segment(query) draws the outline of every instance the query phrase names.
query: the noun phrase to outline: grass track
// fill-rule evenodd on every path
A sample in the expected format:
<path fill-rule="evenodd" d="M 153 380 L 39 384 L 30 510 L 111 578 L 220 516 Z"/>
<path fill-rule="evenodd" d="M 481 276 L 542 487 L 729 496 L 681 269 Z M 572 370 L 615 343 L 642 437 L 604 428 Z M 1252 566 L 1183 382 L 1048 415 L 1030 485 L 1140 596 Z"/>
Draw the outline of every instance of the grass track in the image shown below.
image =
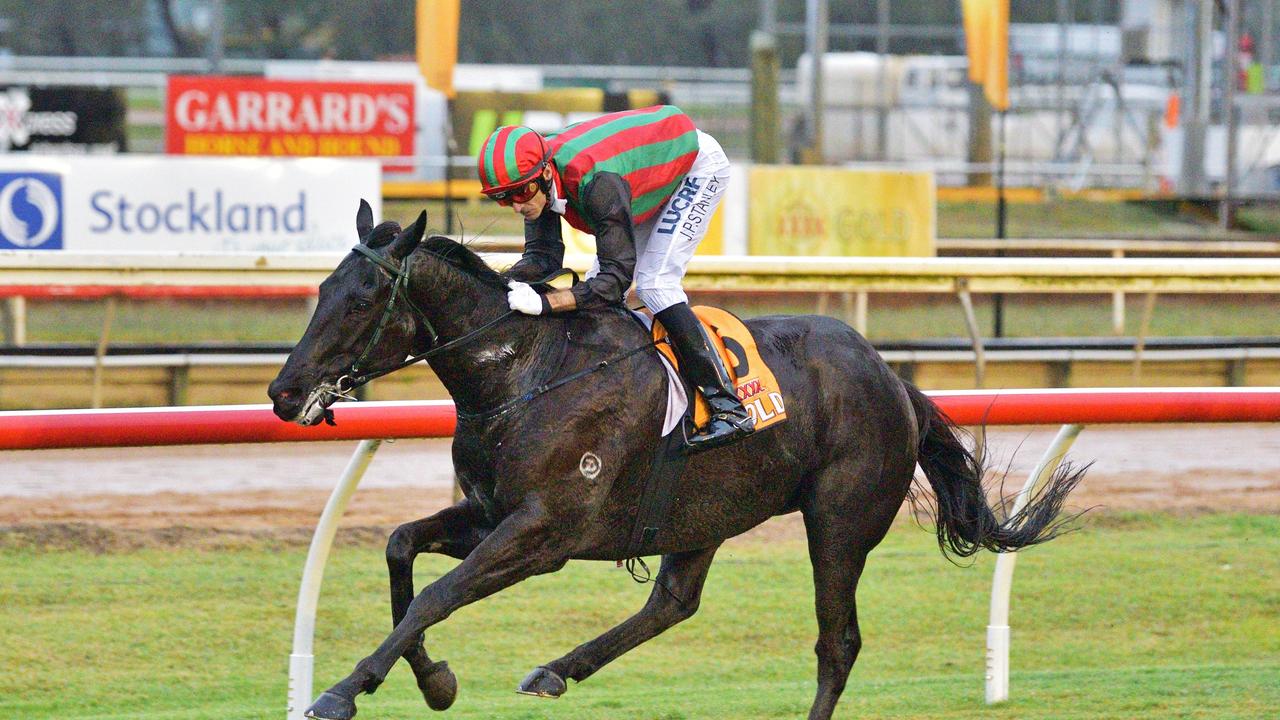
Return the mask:
<path fill-rule="evenodd" d="M 1280 516 L 1097 515 L 1081 531 L 1024 554 L 1018 565 L 1013 605 L 1012 702 L 992 711 L 982 704 L 983 643 L 992 558 L 958 569 L 940 559 L 931 535 L 902 522 L 870 558 L 859 597 L 865 648 L 836 717 L 943 718 L 1261 718 L 1280 704 Z M 0 549 L 0 659 L 0 715 L 17 718 L 170 718 L 191 720 L 282 717 L 293 607 L 304 550 L 264 544 L 235 550 L 154 549 L 113 555 Z M 554 702 L 518 697 L 511 691 L 524 673 L 607 628 L 639 607 L 648 591 L 607 563 L 575 563 L 560 574 L 538 578 L 459 612 L 427 635 L 434 656 L 449 660 L 461 680 L 459 701 L 443 718 L 802 718 L 814 691 L 812 592 L 802 537 L 789 532 L 781 540 L 738 539 L 721 550 L 696 618 L 629 654 Z M 335 681 L 383 637 L 389 616 L 380 548 L 339 545 L 327 574 L 318 627 L 317 690 Z M 359 718 L 428 717 L 405 666 L 399 664 L 375 696 L 362 698 Z M 448 570 L 453 561 L 428 556 L 417 564 L 420 583 Z"/>
<path fill-rule="evenodd" d="M 302 300 L 260 301 L 142 300 L 120 302 L 111 330 L 111 344 L 149 343 L 256 342 L 295 343 L 305 328 L 310 315 Z M 1274 336 L 1280 333 L 1274 312 L 1275 296 L 1215 296 L 1165 295 L 1158 300 L 1149 332 L 1151 337 L 1226 336 Z M 1005 296 L 1005 336 L 1010 337 L 1104 337 L 1112 335 L 1110 296 L 1040 296 Z M 868 332 L 871 342 L 968 336 L 962 310 L 955 298 L 936 295 L 874 295 L 870 298 Z M 28 341 L 32 343 L 57 343 L 96 344 L 101 333 L 104 311 L 102 303 L 78 301 L 40 301 L 28 305 Z M 816 312 L 816 298 L 809 296 L 744 297 L 725 294 L 694 294 L 693 303 L 722 306 L 748 318 L 774 313 L 807 314 Z M 993 324 L 993 305 L 990 294 L 974 297 L 976 321 L 988 334 Z M 1136 335 L 1142 314 L 1142 298 L 1130 297 L 1126 332 Z M 827 313 L 840 318 L 845 313 L 838 297 L 830 301 Z"/>

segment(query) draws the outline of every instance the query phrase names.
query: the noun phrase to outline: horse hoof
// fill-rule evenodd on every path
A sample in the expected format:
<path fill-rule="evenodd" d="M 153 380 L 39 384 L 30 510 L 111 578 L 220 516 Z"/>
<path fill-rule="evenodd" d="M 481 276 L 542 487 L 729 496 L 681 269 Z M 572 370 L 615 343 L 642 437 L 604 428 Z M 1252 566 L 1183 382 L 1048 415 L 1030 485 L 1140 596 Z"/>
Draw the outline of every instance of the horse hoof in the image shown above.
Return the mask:
<path fill-rule="evenodd" d="M 353 701 L 330 692 L 326 691 L 304 712 L 305 717 L 320 720 L 349 720 L 356 715 L 357 710 Z"/>
<path fill-rule="evenodd" d="M 418 686 L 429 708 L 436 711 L 442 711 L 447 709 L 452 705 L 456 698 L 458 686 L 456 676 L 448 667 L 447 662 L 442 661 L 432 664 L 425 679 L 419 681 Z"/>
<path fill-rule="evenodd" d="M 566 691 L 567 687 L 565 681 L 555 673 L 545 667 L 538 667 L 525 677 L 517 689 L 517 693 L 547 698 L 558 698 Z"/>

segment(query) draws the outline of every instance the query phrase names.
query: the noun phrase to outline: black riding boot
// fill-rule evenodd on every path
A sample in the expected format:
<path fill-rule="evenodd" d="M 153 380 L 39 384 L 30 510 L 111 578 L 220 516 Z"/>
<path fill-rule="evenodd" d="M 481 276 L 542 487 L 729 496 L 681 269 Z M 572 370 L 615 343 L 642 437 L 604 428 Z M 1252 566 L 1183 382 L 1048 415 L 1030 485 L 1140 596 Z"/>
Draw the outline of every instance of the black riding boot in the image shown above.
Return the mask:
<path fill-rule="evenodd" d="M 712 340 L 687 304 L 680 303 L 655 314 L 666 329 L 678 360 L 680 373 L 700 391 L 710 406 L 711 417 L 706 427 L 699 429 L 697 433 L 687 438 L 689 453 L 722 446 L 754 432 L 754 421 L 740 401 Z"/>

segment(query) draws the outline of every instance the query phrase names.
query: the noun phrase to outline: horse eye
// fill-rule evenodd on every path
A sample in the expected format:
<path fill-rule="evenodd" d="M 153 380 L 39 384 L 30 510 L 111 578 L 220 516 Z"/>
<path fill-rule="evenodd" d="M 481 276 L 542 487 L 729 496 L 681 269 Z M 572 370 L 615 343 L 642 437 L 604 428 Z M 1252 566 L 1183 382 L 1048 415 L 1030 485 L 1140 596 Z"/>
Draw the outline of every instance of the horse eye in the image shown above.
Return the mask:
<path fill-rule="evenodd" d="M 348 311 L 350 313 L 361 313 L 370 309 L 371 303 L 364 300 L 356 300 L 350 307 Z"/>

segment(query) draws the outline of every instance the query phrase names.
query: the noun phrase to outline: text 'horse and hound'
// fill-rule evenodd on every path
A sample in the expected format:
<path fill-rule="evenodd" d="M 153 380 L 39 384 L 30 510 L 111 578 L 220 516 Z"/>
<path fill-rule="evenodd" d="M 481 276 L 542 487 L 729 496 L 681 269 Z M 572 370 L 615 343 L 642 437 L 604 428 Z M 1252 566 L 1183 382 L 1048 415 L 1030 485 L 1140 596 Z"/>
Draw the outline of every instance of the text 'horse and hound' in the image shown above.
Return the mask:
<path fill-rule="evenodd" d="M 277 416 L 309 425 L 325 420 L 328 406 L 355 385 L 404 365 L 407 355 L 424 356 L 456 403 L 459 416 L 451 453 L 464 500 L 429 517 L 402 525 L 391 534 L 386 551 L 394 629 L 379 647 L 312 704 L 307 716 L 344 720 L 356 714 L 355 697 L 377 689 L 399 657 L 407 660 L 430 708 L 447 709 L 457 693 L 456 679 L 445 663 L 430 660 L 423 633 L 458 609 L 532 576 L 557 571 L 570 560 L 627 560 L 636 514 L 653 459 L 659 451 L 669 377 L 645 329 L 622 307 L 537 318 L 508 312 L 505 279 L 471 250 L 444 236 L 425 237 L 426 213 L 403 232 L 394 222 L 376 226 L 363 202 L 356 219 L 360 242 L 321 285 L 316 314 L 269 390 Z M 688 456 L 675 500 L 652 550 L 663 557 L 654 590 L 642 609 L 617 627 L 532 671 L 518 686 L 523 693 L 554 697 L 566 692 L 566 680 L 583 681 L 619 656 L 694 614 L 715 552 L 723 542 L 777 515 L 798 511 L 803 515 L 813 568 L 818 626 L 818 690 L 809 718 L 830 718 L 861 646 L 854 596 L 867 555 L 884 537 L 909 491 L 918 462 L 934 491 L 938 541 L 944 552 L 966 557 L 982 549 L 1011 552 L 1052 538 L 1062 526 L 1057 513 L 1082 472 L 1062 466 L 1036 501 L 1003 523 L 988 504 L 982 486 L 984 466 L 963 444 L 961 433 L 924 394 L 895 375 L 866 340 L 838 320 L 815 316 L 773 316 L 746 322 L 786 399 L 788 420 L 730 445 Z M 413 560 L 421 552 L 440 552 L 462 562 L 414 595 Z"/>

